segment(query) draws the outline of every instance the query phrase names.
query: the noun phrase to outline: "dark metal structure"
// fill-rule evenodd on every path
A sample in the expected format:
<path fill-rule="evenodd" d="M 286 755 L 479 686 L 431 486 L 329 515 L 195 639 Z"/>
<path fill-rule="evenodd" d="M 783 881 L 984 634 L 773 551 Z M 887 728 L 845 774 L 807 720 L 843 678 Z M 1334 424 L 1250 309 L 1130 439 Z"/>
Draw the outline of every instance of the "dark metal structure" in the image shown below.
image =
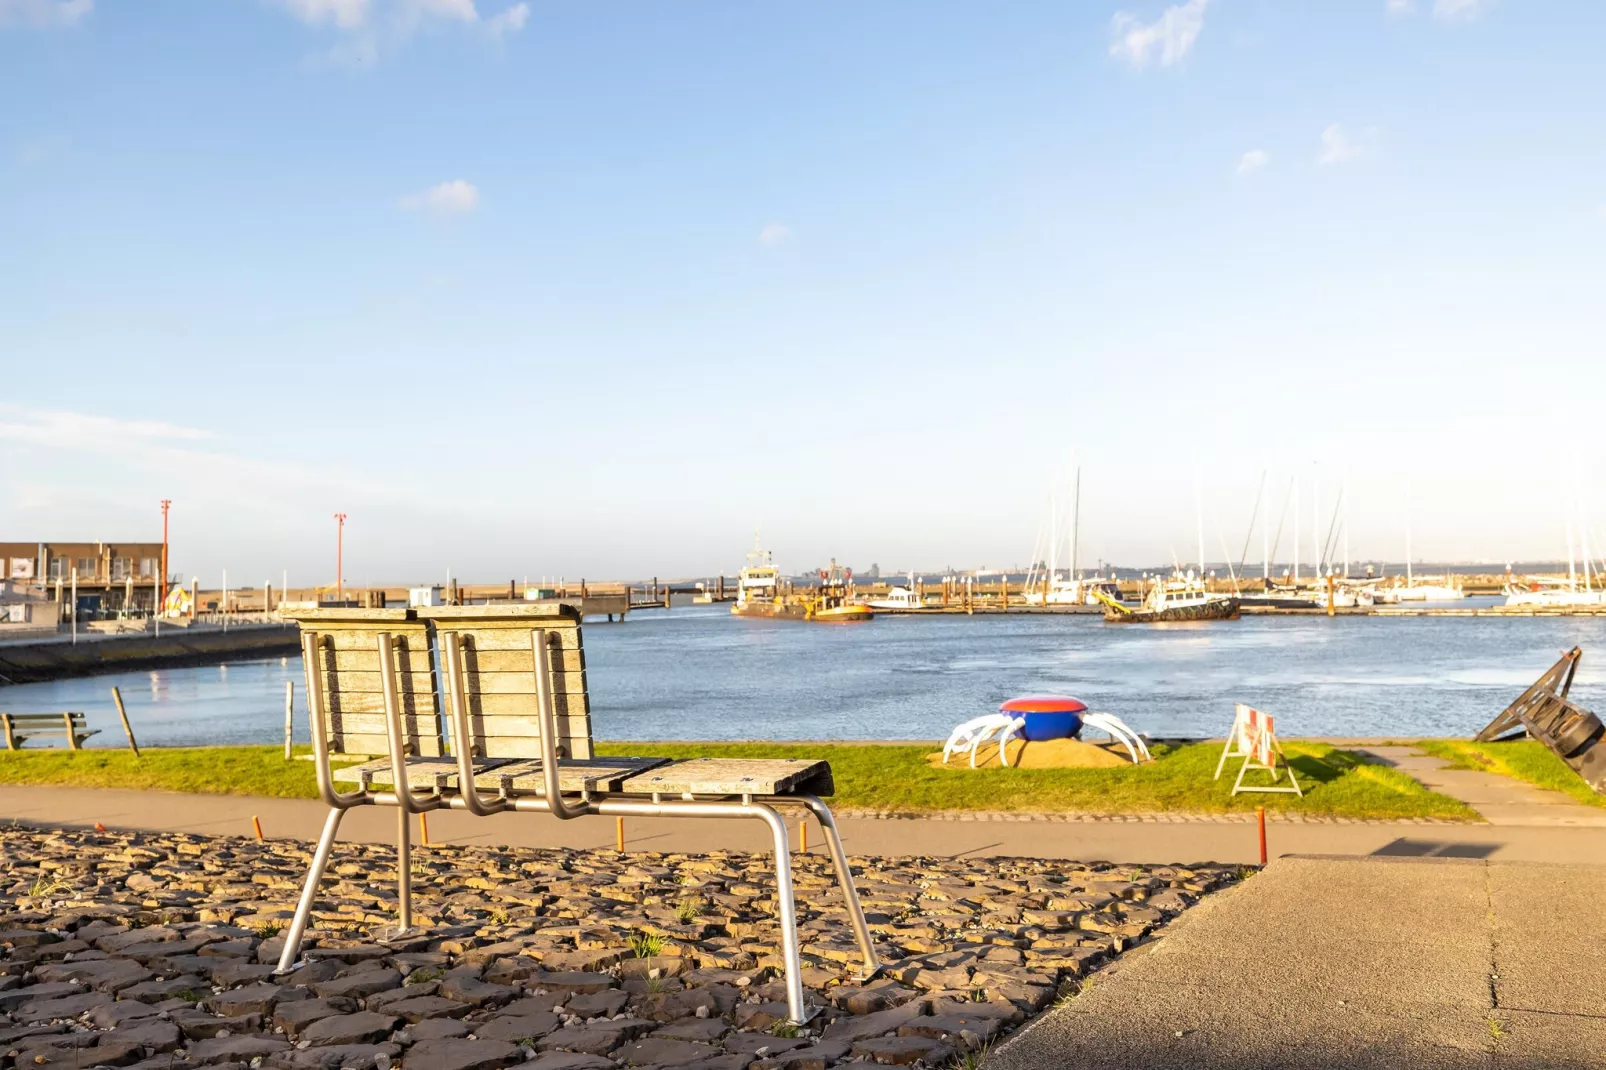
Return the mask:
<path fill-rule="evenodd" d="M 1479 742 L 1506 741 L 1527 735 L 1542 742 L 1596 791 L 1606 795 L 1606 728 L 1598 716 L 1574 703 L 1567 697 L 1581 657 L 1581 648 L 1575 647 L 1568 652 L 1474 738 Z"/>

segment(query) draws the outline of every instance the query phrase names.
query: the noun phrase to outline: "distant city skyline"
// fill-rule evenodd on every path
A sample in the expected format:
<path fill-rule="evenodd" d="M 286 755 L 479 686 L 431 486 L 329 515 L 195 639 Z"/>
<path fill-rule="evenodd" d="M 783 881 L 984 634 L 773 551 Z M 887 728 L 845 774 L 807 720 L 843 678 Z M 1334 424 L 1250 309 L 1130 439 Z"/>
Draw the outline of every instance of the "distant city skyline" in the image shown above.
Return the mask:
<path fill-rule="evenodd" d="M 928 568 L 1025 563 L 1075 464 L 1082 466 L 1080 558 L 1150 566 L 1198 557 L 1195 488 L 1201 488 L 1207 559 L 1237 556 L 1264 472 L 1273 510 L 1298 474 L 1305 546 L 1316 483 L 1326 516 L 1345 485 L 1352 559 L 1403 560 L 1408 515 L 1417 561 L 1565 560 L 1568 523 L 1606 550 L 1606 513 L 1593 490 L 1589 403 L 1606 389 L 1606 143 L 1597 137 L 1606 8 L 1467 0 L 1375 0 L 1308 6 L 1234 0 L 757 6 L 618 4 L 557 7 L 499 0 L 0 0 L 0 368 L 0 539 L 147 540 L 160 536 L 159 500 L 171 498 L 175 567 L 202 577 L 332 582 L 336 512 L 346 512 L 347 581 L 734 574 L 758 527 L 785 571 L 836 559 Z"/>

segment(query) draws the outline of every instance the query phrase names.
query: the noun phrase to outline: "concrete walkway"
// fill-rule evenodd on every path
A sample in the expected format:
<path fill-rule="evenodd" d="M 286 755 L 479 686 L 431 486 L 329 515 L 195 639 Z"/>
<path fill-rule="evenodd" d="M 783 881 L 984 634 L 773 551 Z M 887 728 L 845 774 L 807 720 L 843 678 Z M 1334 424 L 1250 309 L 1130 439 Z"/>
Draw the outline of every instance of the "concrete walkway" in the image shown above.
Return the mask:
<path fill-rule="evenodd" d="M 1357 748 L 1413 777 L 1430 789 L 1467 803 L 1493 826 L 1582 827 L 1606 828 L 1606 808 L 1587 806 L 1560 792 L 1537 787 L 1509 777 L 1487 772 L 1451 768 L 1440 758 L 1428 755 L 1410 746 L 1367 746 Z"/>
<path fill-rule="evenodd" d="M 1258 862 L 1258 838 L 1253 823 L 1014 822 L 846 818 L 839 821 L 848 852 L 861 855 L 1020 856 L 1144 863 L 1207 861 Z M 86 826 L 233 835 L 252 835 L 252 816 L 260 818 L 266 836 L 315 840 L 328 810 L 318 801 L 101 789 L 0 785 L 0 818 L 51 826 Z M 1306 824 L 1272 822 L 1268 834 L 1270 855 L 1309 854 L 1457 857 L 1550 862 L 1606 862 L 1606 827 L 1531 827 L 1398 823 Z M 541 815 L 502 815 L 482 820 L 459 812 L 429 814 L 430 838 L 437 843 L 612 849 L 616 830 L 612 820 L 592 818 L 563 822 Z M 627 848 L 656 851 L 767 850 L 771 844 L 758 821 L 631 819 L 626 822 Z M 397 810 L 364 806 L 349 813 L 342 828 L 342 839 L 376 843 L 395 842 Z M 822 850 L 818 829 L 810 829 L 809 847 Z M 797 824 L 793 822 L 793 848 L 798 847 Z"/>
<path fill-rule="evenodd" d="M 1189 910 L 1148 952 L 1130 953 L 1099 975 L 1091 987 L 999 1048 L 987 1061 L 987 1070 L 1237 1070 L 1323 1068 L 1601 1067 L 1606 1064 L 1606 868 L 1434 859 L 1342 859 L 1284 858 L 1243 884 Z"/>

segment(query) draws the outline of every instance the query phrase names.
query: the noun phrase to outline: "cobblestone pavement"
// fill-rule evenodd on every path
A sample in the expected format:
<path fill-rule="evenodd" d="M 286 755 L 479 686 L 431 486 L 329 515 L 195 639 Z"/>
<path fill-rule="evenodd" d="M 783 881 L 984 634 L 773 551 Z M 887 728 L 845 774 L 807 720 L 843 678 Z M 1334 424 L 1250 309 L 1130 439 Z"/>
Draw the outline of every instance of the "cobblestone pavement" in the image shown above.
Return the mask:
<path fill-rule="evenodd" d="M 788 1025 L 768 857 L 730 853 L 682 855 L 461 847 L 414 848 L 416 932 L 378 944 L 395 921 L 394 853 L 369 845 L 338 846 L 317 907 L 303 966 L 282 979 L 272 974 L 310 853 L 298 842 L 144 833 L 0 829 L 0 1070 L 112 1067 L 159 1070 L 193 1067 L 346 1070 L 489 1070 L 530 1062 L 535 1070 L 614 1070 L 618 1067 L 819 1070 L 844 1062 L 941 1065 L 995 1043 L 1204 895 L 1237 879 L 1234 867 L 1083 864 L 1031 859 L 855 859 L 857 882 L 886 970 L 867 984 L 854 983 L 857 948 L 825 860 L 795 858 L 805 984 L 821 1013 L 801 1029 Z"/>

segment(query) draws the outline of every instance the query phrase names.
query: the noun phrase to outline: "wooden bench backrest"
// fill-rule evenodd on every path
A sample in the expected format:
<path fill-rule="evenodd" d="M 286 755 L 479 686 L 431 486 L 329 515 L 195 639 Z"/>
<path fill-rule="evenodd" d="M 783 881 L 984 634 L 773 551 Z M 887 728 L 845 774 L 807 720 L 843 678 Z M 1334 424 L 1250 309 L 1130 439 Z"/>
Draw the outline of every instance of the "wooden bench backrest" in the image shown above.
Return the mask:
<path fill-rule="evenodd" d="M 33 727 L 54 728 L 66 731 L 66 718 L 70 718 L 74 727 L 80 728 L 86 726 L 86 715 L 82 712 L 63 712 L 57 713 L 23 714 L 4 713 L 0 715 L 19 727 Z"/>
<path fill-rule="evenodd" d="M 541 755 L 539 710 L 537 704 L 533 633 L 539 629 L 548 635 L 551 692 L 558 731 L 556 741 L 560 756 L 573 759 L 593 758 L 591 721 L 582 642 L 581 616 L 577 608 L 563 604 L 421 607 L 417 613 L 434 626 L 444 674 L 450 635 L 455 635 L 461 645 L 464 671 L 463 688 L 473 730 L 482 757 L 535 757 Z"/>
<path fill-rule="evenodd" d="M 382 684 L 379 636 L 389 633 L 396 688 L 408 753 L 433 758 L 445 754 L 442 714 L 431 656 L 431 639 L 427 625 L 410 609 L 323 609 L 286 611 L 283 616 L 300 622 L 304 652 L 310 638 L 313 655 L 306 668 L 309 703 L 321 702 L 328 727 L 328 739 L 332 754 L 388 755 L 389 741 Z"/>

